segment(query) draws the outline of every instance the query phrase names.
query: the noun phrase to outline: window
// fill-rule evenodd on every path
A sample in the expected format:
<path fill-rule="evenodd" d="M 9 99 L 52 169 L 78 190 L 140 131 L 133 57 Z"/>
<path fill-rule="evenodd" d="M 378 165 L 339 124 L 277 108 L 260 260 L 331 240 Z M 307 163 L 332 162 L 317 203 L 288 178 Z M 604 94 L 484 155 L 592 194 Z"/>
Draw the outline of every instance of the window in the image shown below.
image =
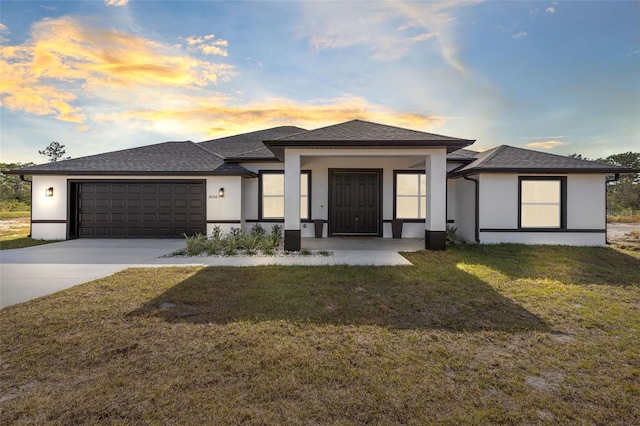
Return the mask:
<path fill-rule="evenodd" d="M 395 217 L 402 219 L 426 219 L 426 176 L 423 171 L 416 172 L 408 171 L 406 172 L 395 172 Z"/>
<path fill-rule="evenodd" d="M 520 228 L 555 228 L 559 229 L 565 227 L 565 213 L 563 200 L 566 186 L 566 178 L 556 177 L 520 177 Z"/>
<path fill-rule="evenodd" d="M 280 171 L 261 171 L 260 176 L 260 219 L 283 219 L 285 210 L 284 197 L 284 172 Z M 300 179 L 300 205 L 301 219 L 310 219 L 310 171 L 302 171 Z"/>

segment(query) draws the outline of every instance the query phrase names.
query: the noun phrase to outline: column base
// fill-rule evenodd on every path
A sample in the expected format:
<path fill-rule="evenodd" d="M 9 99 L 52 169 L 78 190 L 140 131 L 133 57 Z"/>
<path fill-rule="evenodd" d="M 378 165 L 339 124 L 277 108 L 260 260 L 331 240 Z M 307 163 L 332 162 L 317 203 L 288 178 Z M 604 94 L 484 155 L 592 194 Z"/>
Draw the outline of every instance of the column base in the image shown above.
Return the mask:
<path fill-rule="evenodd" d="M 284 249 L 287 251 L 301 251 L 301 230 L 284 230 Z"/>
<path fill-rule="evenodd" d="M 438 251 L 445 250 L 446 244 L 446 231 L 431 231 L 425 230 L 425 249 L 430 250 Z"/>

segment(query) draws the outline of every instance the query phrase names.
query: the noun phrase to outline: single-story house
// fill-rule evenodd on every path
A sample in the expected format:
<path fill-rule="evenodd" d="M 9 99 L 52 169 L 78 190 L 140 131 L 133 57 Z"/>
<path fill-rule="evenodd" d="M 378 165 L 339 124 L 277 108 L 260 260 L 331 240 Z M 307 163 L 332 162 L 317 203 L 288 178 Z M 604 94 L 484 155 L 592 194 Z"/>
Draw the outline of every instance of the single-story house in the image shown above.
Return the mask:
<path fill-rule="evenodd" d="M 636 170 L 503 145 L 480 153 L 467 148 L 476 141 L 355 120 L 313 130 L 284 126 L 196 143 L 190 141 L 162 143 L 34 166 L 11 172 L 32 177 L 32 238 L 40 239 L 105 238 L 169 238 L 198 233 L 210 233 L 217 224 L 227 231 L 234 227 L 247 231 L 257 222 L 269 229 L 274 222 L 283 225 L 285 250 L 301 250 L 301 237 L 314 237 L 314 220 L 324 222 L 322 237 L 353 236 L 392 237 L 392 225 L 402 222 L 401 238 L 425 238 L 425 249 L 444 249 L 447 226 L 456 226 L 458 235 L 470 242 L 587 245 L 596 246 L 606 244 L 605 198 L 607 178 Z"/>

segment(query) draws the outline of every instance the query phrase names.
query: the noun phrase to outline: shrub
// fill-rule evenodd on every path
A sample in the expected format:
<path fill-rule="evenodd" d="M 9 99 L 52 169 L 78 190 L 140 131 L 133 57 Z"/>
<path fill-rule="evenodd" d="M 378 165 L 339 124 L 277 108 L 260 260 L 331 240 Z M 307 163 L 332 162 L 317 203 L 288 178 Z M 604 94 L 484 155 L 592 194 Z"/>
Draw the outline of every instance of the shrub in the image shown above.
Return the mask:
<path fill-rule="evenodd" d="M 261 224 L 257 223 L 255 223 L 252 227 L 250 231 L 250 235 L 253 235 L 264 236 L 266 233 L 265 229 L 263 228 Z"/>
<path fill-rule="evenodd" d="M 207 236 L 200 233 L 196 234 L 192 236 L 185 235 L 186 240 L 186 250 L 188 254 L 192 256 L 197 255 L 201 253 L 206 250 L 207 246 Z"/>

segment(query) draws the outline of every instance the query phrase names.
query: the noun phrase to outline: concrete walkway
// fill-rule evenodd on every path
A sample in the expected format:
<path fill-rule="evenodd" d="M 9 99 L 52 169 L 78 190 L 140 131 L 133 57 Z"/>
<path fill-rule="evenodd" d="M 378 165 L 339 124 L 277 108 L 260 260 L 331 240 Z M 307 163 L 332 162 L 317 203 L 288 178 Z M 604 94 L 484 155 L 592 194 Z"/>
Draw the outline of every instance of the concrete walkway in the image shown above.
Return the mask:
<path fill-rule="evenodd" d="M 226 266 L 293 265 L 315 266 L 320 265 L 412 265 L 397 252 L 421 250 L 425 242 L 418 240 L 366 239 L 321 239 L 303 238 L 302 247 L 311 250 L 326 250 L 333 253 L 329 256 L 219 257 L 160 257 L 185 247 L 183 239 L 156 240 L 78 239 L 20 249 L 0 251 L 0 308 L 23 302 L 113 274 L 130 267 L 195 266 Z"/>

